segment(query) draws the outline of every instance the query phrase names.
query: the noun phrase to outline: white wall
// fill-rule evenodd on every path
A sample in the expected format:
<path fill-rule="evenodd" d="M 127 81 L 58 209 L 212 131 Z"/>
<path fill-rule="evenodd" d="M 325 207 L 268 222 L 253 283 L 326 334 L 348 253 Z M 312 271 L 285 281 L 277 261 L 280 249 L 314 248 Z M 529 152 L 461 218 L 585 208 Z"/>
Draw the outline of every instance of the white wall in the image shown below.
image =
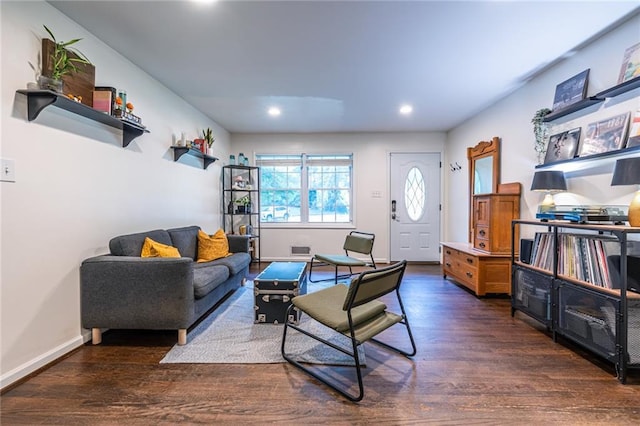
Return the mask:
<path fill-rule="evenodd" d="M 354 157 L 354 201 L 355 208 L 354 225 L 358 230 L 375 233 L 376 237 L 373 254 L 376 261 L 385 262 L 389 261 L 389 170 L 389 152 L 418 152 L 443 153 L 445 137 L 444 133 L 350 133 L 348 134 L 235 134 L 231 136 L 232 146 L 236 153 L 243 152 L 253 163 L 255 154 L 320 153 L 352 153 Z M 267 260 L 290 259 L 290 245 L 311 245 L 311 253 L 324 252 L 333 253 L 341 249 L 346 231 L 342 226 L 331 226 L 322 228 L 302 227 L 291 224 L 273 224 L 262 228 L 262 257 Z M 381 192 L 382 198 L 372 197 L 374 191 Z M 299 259 L 308 261 L 310 256 L 305 256 Z"/>
<path fill-rule="evenodd" d="M 1 95 L 1 157 L 14 159 L 16 168 L 16 183 L 0 183 L 1 199 L 1 383 L 3 387 L 82 343 L 79 298 L 79 266 L 84 258 L 108 252 L 108 239 L 120 234 L 195 224 L 212 233 L 220 226 L 220 161 L 203 170 L 201 159 L 185 156 L 175 163 L 169 147 L 182 130 L 191 138 L 204 128 L 212 127 L 217 140 L 214 145 L 214 155 L 225 159 L 229 154 L 229 136 L 227 132 L 113 50 L 45 2 L 11 2 L 1 1 L 2 54 Z M 54 107 L 47 108 L 33 123 L 26 120 L 26 98 L 14 92 L 35 79 L 28 62 L 38 64 L 40 38 L 46 36 L 43 24 L 47 25 L 60 41 L 82 36 L 78 46 L 96 66 L 96 84 L 126 89 L 128 97 L 150 132 L 136 139 L 126 148 L 122 147 L 121 132 Z"/>
<path fill-rule="evenodd" d="M 625 49 L 640 41 L 640 15 L 631 20 L 582 49 L 574 55 L 557 64 L 509 96 L 493 105 L 448 133 L 445 162 L 458 161 L 465 166 L 461 173 L 445 173 L 447 191 L 444 216 L 447 222 L 444 231 L 444 238 L 449 241 L 466 241 L 468 217 L 468 169 L 466 161 L 466 148 L 498 135 L 502 140 L 501 182 L 521 182 L 523 191 L 521 207 L 521 218 L 534 218 L 538 205 L 542 200 L 543 194 L 529 190 L 538 160 L 535 150 L 533 128 L 530 122 L 536 111 L 544 107 L 551 108 L 556 85 L 588 68 L 590 72 L 587 95 L 592 96 L 601 91 L 616 85 L 623 56 Z M 631 186 L 610 186 L 614 161 L 609 161 L 583 171 L 566 173 L 568 192 L 555 195 L 556 204 L 615 204 L 628 205 L 635 188 Z M 640 110 L 640 90 L 636 89 L 629 94 L 589 109 L 588 114 L 574 113 L 555 123 L 549 134 L 577 127 L 585 128 L 587 124 L 627 111 Z"/>

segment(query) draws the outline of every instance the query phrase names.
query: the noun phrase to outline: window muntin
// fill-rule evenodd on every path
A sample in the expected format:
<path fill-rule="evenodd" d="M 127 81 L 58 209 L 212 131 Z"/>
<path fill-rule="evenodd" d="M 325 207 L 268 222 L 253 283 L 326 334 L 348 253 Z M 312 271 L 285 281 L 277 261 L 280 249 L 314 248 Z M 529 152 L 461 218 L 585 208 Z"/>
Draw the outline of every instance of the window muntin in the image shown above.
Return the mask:
<path fill-rule="evenodd" d="M 257 164 L 261 169 L 261 210 L 260 219 L 263 223 L 276 222 L 301 223 L 350 223 L 352 219 L 352 155 L 320 155 L 302 154 L 300 155 L 256 155 Z"/>
<path fill-rule="evenodd" d="M 425 211 L 426 194 L 425 191 L 425 183 L 424 178 L 420 170 L 416 167 L 412 167 L 407 174 L 404 187 L 404 196 L 407 213 L 410 219 L 417 222 L 423 215 Z"/>

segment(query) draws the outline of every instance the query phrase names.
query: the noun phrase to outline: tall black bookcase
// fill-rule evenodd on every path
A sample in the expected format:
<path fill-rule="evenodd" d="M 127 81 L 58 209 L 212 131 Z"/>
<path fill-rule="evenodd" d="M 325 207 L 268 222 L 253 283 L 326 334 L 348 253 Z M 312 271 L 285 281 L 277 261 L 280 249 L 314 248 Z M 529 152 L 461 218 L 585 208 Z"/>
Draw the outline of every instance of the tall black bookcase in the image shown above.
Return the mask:
<path fill-rule="evenodd" d="M 236 165 L 228 165 L 223 167 L 223 229 L 228 234 L 244 234 L 250 236 L 250 251 L 254 262 L 260 262 L 261 254 L 260 201 L 260 172 L 259 167 Z"/>

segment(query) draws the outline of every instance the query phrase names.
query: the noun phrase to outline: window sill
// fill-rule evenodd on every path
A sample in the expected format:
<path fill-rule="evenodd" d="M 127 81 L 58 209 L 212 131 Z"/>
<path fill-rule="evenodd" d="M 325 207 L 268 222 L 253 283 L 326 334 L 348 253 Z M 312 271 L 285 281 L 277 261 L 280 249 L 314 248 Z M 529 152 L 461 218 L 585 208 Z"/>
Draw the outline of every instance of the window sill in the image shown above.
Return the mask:
<path fill-rule="evenodd" d="M 351 222 L 349 223 L 281 223 L 261 222 L 261 227 L 264 231 L 264 229 L 324 229 L 322 230 L 331 229 L 356 229 L 355 224 Z"/>

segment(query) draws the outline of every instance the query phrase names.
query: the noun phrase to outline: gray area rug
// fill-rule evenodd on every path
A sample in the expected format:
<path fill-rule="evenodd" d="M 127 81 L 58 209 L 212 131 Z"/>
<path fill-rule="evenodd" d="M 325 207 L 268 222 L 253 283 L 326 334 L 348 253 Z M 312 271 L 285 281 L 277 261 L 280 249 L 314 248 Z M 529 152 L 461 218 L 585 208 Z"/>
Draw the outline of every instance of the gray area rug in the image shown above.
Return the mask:
<path fill-rule="evenodd" d="M 160 362 L 165 363 L 279 363 L 286 362 L 282 357 L 280 350 L 284 325 L 264 324 L 254 324 L 254 304 L 253 285 L 249 281 L 245 286 L 238 289 L 235 293 L 191 331 L 188 335 L 188 344 L 181 346 L 175 345 Z M 287 352 L 300 362 L 339 365 L 354 365 L 353 360 L 340 352 L 319 343 L 289 328 L 287 339 Z M 303 315 L 301 325 L 345 348 L 351 348 L 350 340 L 344 336 L 336 333 Z M 315 291 L 333 283 L 308 283 L 308 292 Z M 364 349 L 359 347 L 361 361 L 364 366 Z"/>

